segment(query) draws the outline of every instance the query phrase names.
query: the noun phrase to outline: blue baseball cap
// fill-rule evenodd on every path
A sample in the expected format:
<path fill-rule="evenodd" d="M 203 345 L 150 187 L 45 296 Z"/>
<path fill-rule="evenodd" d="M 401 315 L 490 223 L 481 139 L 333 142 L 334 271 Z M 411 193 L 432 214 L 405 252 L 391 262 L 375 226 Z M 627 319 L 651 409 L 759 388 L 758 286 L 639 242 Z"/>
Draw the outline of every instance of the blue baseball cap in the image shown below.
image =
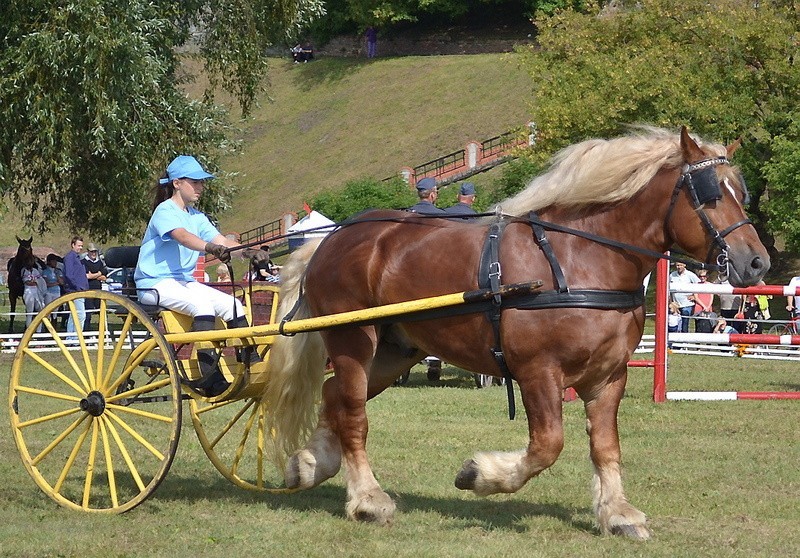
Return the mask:
<path fill-rule="evenodd" d="M 475 187 L 473 183 L 469 182 L 466 182 L 461 185 L 460 190 L 460 194 L 463 195 L 475 195 Z"/>
<path fill-rule="evenodd" d="M 436 182 L 434 178 L 430 177 L 426 177 L 416 183 L 416 188 L 419 191 L 433 190 L 432 189 L 436 188 Z"/>
<path fill-rule="evenodd" d="M 215 178 L 215 176 L 205 171 L 199 163 L 193 156 L 182 155 L 175 158 L 169 165 L 167 169 L 167 177 L 159 179 L 161 184 L 166 184 L 176 179 L 183 178 L 187 178 L 195 180 L 203 180 Z"/>

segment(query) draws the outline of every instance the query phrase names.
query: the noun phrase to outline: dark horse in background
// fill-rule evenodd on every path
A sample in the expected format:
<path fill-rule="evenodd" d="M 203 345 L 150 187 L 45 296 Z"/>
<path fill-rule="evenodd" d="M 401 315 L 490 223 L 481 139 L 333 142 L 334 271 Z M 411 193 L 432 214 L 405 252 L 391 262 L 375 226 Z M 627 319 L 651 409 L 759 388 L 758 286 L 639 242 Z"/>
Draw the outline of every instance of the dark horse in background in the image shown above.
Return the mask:
<path fill-rule="evenodd" d="M 33 264 L 37 265 L 40 269 L 44 269 L 45 263 L 33 254 L 32 244 L 33 236 L 28 239 L 20 239 L 17 235 L 18 247 L 16 255 L 8 260 L 7 264 L 10 311 L 10 315 L 8 333 L 13 333 L 13 329 L 16 309 L 17 299 L 22 299 L 23 297 L 25 286 L 22 279 L 22 269 Z"/>
<path fill-rule="evenodd" d="M 485 217 L 474 223 L 443 218 L 427 218 L 394 211 L 367 212 L 328 236 L 321 244 L 300 248 L 282 270 L 281 317 L 295 305 L 302 287 L 296 318 L 320 316 L 479 288 L 488 274 L 504 285 L 540 280 L 545 284 L 520 305 L 514 297 L 502 300 L 498 336 L 488 314 L 438 315 L 419 321 L 354 325 L 277 339 L 270 352 L 270 381 L 263 401 L 279 459 L 283 457 L 286 487 L 311 488 L 334 476 L 344 463 L 348 518 L 379 523 L 391 523 L 396 506 L 374 477 L 366 451 L 368 426 L 366 404 L 428 354 L 467 370 L 501 376 L 503 369 L 494 349 L 501 348 L 508 368 L 518 385 L 529 428 L 528 446 L 516 452 L 482 451 L 466 461 L 456 476 L 455 487 L 482 495 L 515 492 L 556 461 L 563 447 L 562 392 L 572 386 L 584 402 L 593 472 L 593 507 L 600 531 L 643 540 L 650 537 L 645 514 L 629 503 L 623 491 L 617 416 L 627 379 L 627 364 L 642 335 L 646 318 L 642 283 L 662 253 L 676 245 L 692 257 L 724 271 L 734 287 L 756 285 L 770 267 L 769 256 L 743 209 L 748 195 L 741 174 L 729 161 L 739 142 L 726 147 L 691 137 L 684 127 L 679 134 L 655 128 L 646 128 L 612 140 L 593 139 L 568 147 L 557 154 L 549 171 L 531 182 L 524 191 L 500 204 L 502 217 Z M 492 256 L 487 233 L 499 225 L 505 228 Z M 335 374 L 325 379 L 326 357 L 330 358 Z"/>

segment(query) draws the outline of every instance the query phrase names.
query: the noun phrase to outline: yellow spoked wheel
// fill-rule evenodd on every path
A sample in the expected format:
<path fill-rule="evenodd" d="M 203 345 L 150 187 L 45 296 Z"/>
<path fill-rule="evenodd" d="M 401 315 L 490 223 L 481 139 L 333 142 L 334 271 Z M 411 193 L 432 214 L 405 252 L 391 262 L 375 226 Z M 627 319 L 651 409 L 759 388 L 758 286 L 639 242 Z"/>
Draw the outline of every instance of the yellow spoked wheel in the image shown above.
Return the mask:
<path fill-rule="evenodd" d="M 290 492 L 291 490 L 279 487 L 284 483 L 282 471 L 277 470 L 267 456 L 267 449 L 272 440 L 265 426 L 265 410 L 260 398 L 250 398 L 240 400 L 213 402 L 202 399 L 191 399 L 190 408 L 193 423 L 202 447 L 213 464 L 225 477 L 235 484 L 245 489 L 274 492 Z"/>
<path fill-rule="evenodd" d="M 138 305 L 124 297 L 102 291 L 86 291 L 61 297 L 43 309 L 33 320 L 21 339 L 12 367 L 9 397 L 11 424 L 17 446 L 26 468 L 39 487 L 59 504 L 72 509 L 91 512 L 120 513 L 131 509 L 146 499 L 157 487 L 168 471 L 176 452 L 181 426 L 181 389 L 173 350 L 148 316 Z M 77 326 L 75 333 L 57 332 L 55 318 L 50 315 L 64 304 Z M 79 323 L 80 299 L 96 303 L 91 331 L 83 331 Z"/>

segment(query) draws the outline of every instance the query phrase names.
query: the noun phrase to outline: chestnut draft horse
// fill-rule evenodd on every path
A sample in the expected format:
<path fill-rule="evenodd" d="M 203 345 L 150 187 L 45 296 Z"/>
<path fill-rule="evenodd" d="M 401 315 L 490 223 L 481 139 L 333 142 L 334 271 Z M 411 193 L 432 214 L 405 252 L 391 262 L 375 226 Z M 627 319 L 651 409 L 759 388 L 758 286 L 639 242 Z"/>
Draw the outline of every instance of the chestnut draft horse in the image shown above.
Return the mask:
<path fill-rule="evenodd" d="M 594 509 L 600 531 L 644 540 L 651 535 L 644 514 L 628 502 L 622 489 L 617 414 L 627 377 L 627 364 L 643 333 L 645 313 L 642 283 L 661 253 L 676 245 L 696 259 L 725 270 L 734 286 L 755 285 L 769 269 L 769 256 L 743 209 L 747 194 L 741 175 L 727 160 L 739 144 L 726 147 L 691 138 L 684 127 L 679 135 L 655 128 L 642 128 L 629 135 L 609 140 L 594 139 L 566 148 L 557 155 L 549 172 L 533 180 L 524 191 L 501 204 L 503 218 L 485 216 L 473 223 L 461 219 L 431 218 L 395 211 L 376 211 L 359 215 L 317 245 L 301 247 L 284 267 L 281 316 L 294 307 L 296 318 L 319 316 L 474 289 L 499 280 L 505 285 L 543 279 L 543 288 L 524 297 L 531 300 L 505 299 L 495 311 L 427 317 L 423 320 L 349 326 L 279 338 L 270 352 L 270 379 L 264 401 L 277 452 L 284 456 L 286 487 L 308 489 L 335 475 L 344 462 L 347 491 L 346 514 L 351 519 L 390 523 L 396 506 L 375 479 L 368 460 L 366 401 L 384 391 L 395 379 L 428 354 L 467 370 L 501 376 L 502 360 L 518 384 L 529 427 L 527 449 L 510 452 L 481 452 L 465 462 L 455 480 L 456 487 L 482 495 L 514 492 L 555 462 L 563 447 L 562 392 L 572 386 L 584 402 L 594 475 L 593 490 Z M 332 361 L 334 375 L 324 380 L 326 356 Z M 501 315 L 495 336 L 492 317 Z"/>

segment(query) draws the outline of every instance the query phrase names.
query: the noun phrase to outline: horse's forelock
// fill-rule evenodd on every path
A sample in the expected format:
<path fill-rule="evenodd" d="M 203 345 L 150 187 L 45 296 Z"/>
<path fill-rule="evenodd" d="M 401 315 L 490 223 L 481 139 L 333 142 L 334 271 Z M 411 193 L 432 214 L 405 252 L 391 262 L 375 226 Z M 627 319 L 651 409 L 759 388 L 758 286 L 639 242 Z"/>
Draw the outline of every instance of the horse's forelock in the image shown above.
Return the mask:
<path fill-rule="evenodd" d="M 650 127 L 640 127 L 629 135 L 608 140 L 602 139 L 592 139 L 564 148 L 553 157 L 548 172 L 532 180 L 524 190 L 515 196 L 499 204 L 504 212 L 514 215 L 519 215 L 553 205 L 572 207 L 587 205 L 618 202 L 630 198 L 643 188 L 662 167 L 676 167 L 683 163 L 679 136 L 666 130 Z M 725 155 L 725 147 L 714 144 L 704 144 L 703 148 L 710 156 Z"/>

